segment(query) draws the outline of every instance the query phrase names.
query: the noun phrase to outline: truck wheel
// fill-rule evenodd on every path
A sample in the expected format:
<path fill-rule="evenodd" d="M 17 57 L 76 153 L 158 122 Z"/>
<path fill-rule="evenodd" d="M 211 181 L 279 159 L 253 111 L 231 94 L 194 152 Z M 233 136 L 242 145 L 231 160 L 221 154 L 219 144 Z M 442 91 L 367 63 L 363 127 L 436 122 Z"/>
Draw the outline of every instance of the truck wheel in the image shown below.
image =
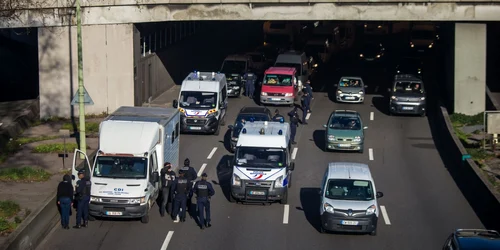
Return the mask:
<path fill-rule="evenodd" d="M 324 234 L 325 232 L 326 234 L 326 230 L 322 227 L 324 226 L 320 225 L 320 233 Z"/>
<path fill-rule="evenodd" d="M 147 213 L 145 216 L 141 217 L 141 223 L 145 224 L 149 223 L 149 216 Z"/>
<path fill-rule="evenodd" d="M 218 124 L 217 127 L 216 131 L 213 133 L 215 136 L 218 136 L 220 131 L 220 124 Z"/>
<path fill-rule="evenodd" d="M 288 179 L 287 188 L 290 188 L 292 185 L 292 175 L 290 172 Z"/>
<path fill-rule="evenodd" d="M 287 204 L 288 194 L 288 189 L 287 189 L 284 194 L 281 200 L 280 199 L 280 204 Z"/>
<path fill-rule="evenodd" d="M 236 200 L 232 194 L 229 194 L 229 199 L 230 203 L 235 203 L 236 201 Z"/>

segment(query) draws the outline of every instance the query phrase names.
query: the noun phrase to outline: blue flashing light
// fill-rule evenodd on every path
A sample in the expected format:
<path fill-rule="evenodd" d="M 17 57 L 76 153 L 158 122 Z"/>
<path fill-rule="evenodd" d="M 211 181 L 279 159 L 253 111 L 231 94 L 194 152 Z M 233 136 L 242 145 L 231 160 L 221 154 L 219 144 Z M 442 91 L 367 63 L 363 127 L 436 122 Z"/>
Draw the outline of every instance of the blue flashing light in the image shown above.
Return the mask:
<path fill-rule="evenodd" d="M 280 129 L 278 132 L 279 135 L 282 135 L 283 133 L 284 132 Z"/>
<path fill-rule="evenodd" d="M 243 134 L 246 134 L 247 131 L 245 127 L 242 131 Z"/>
<path fill-rule="evenodd" d="M 280 123 L 284 123 L 285 122 L 284 117 L 281 117 L 280 119 Z"/>

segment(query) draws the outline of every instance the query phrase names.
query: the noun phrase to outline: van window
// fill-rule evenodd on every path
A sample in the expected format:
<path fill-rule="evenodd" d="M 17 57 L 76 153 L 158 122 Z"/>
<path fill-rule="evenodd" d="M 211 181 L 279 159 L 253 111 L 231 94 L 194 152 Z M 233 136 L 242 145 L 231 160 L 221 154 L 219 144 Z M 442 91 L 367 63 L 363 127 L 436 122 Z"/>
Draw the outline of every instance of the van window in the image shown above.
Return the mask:
<path fill-rule="evenodd" d="M 174 144 L 175 140 L 176 136 L 175 138 L 175 131 L 172 131 L 171 138 L 171 144 Z"/>
<path fill-rule="evenodd" d="M 349 200 L 366 201 L 374 199 L 374 194 L 372 184 L 370 181 L 365 180 L 343 179 L 329 179 L 328 182 L 327 188 L 325 193 L 325 197 L 330 199 L 341 200 Z"/>
<path fill-rule="evenodd" d="M 226 100 L 227 96 L 227 89 L 225 85 L 222 90 L 221 96 L 221 100 L 218 101 L 220 102 L 224 102 Z"/>

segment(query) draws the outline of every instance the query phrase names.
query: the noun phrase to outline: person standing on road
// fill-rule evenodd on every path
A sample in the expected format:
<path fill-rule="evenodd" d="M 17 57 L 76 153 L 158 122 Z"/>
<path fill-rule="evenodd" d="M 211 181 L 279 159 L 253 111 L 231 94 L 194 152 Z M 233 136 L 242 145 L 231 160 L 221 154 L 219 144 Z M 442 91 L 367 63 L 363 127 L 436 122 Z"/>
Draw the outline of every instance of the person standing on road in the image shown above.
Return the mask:
<path fill-rule="evenodd" d="M 281 122 L 282 118 L 283 120 L 283 122 L 285 118 L 280 114 L 278 109 L 275 110 L 275 114 L 272 118 L 272 121 Z"/>
<path fill-rule="evenodd" d="M 174 171 L 172 171 L 172 167 L 171 163 L 167 162 L 166 162 L 160 173 L 161 174 L 162 194 L 162 201 L 160 211 L 161 216 L 164 217 L 165 213 L 165 209 L 169 215 L 172 213 L 172 204 L 170 188 L 171 188 L 172 184 L 176 177 Z"/>
<path fill-rule="evenodd" d="M 295 139 L 296 132 L 299 125 L 299 123 L 300 119 L 297 111 L 297 107 L 293 107 L 295 108 L 287 114 L 290 116 L 290 127 L 291 133 L 290 138 L 291 144 L 296 144 Z"/>
<path fill-rule="evenodd" d="M 306 125 L 307 124 L 308 124 L 306 120 L 307 114 L 308 113 L 310 112 L 310 106 L 311 98 L 308 92 L 304 92 L 304 94 L 302 97 L 302 109 L 303 113 L 302 124 Z"/>
<path fill-rule="evenodd" d="M 58 205 L 60 205 L 61 211 L 61 224 L 64 230 L 65 229 L 69 229 L 70 212 L 73 204 L 73 198 L 74 192 L 71 177 L 67 174 L 63 176 L 63 181 L 59 183 L 57 190 L 57 197 Z"/>
<path fill-rule="evenodd" d="M 256 79 L 257 78 L 255 74 L 248 69 L 243 78 L 246 82 L 245 83 L 245 92 L 247 96 L 248 97 L 252 99 L 254 98 L 255 85 Z"/>
<path fill-rule="evenodd" d="M 202 176 L 202 180 L 196 182 L 192 191 L 190 195 L 194 192 L 197 197 L 197 208 L 198 208 L 200 228 L 203 230 L 206 227 L 211 227 L 211 222 L 210 201 L 211 197 L 215 194 L 215 190 L 213 188 L 211 183 L 207 181 L 207 174 L 203 172 Z M 206 217 L 204 216 L 206 212 Z"/>
<path fill-rule="evenodd" d="M 190 162 L 189 158 L 186 158 L 184 162 L 184 166 L 180 169 L 184 172 L 186 178 L 193 184 L 194 182 L 197 178 L 197 174 L 196 170 L 192 167 L 190 166 Z M 188 211 L 191 207 L 192 202 L 190 196 L 187 201 L 187 209 Z"/>
<path fill-rule="evenodd" d="M 78 202 L 76 219 L 76 226 L 73 227 L 77 229 L 83 227 L 88 227 L 89 212 L 89 208 L 91 189 L 91 184 L 90 177 L 85 175 L 85 171 L 81 169 L 78 173 L 79 179 L 76 184 L 76 191 L 75 198 Z M 82 223 L 83 218 L 83 225 Z"/>
<path fill-rule="evenodd" d="M 308 93 L 309 97 L 310 95 L 311 100 L 314 100 L 313 93 L 310 80 L 307 80 L 305 88 L 305 91 L 303 92 Z"/>
<path fill-rule="evenodd" d="M 186 178 L 183 170 L 181 169 L 179 172 L 179 178 L 173 181 L 171 188 L 171 193 L 174 197 L 174 206 L 172 215 L 172 219 L 175 221 L 180 212 L 180 220 L 185 223 L 186 210 L 187 196 L 189 195 L 192 185 L 190 181 Z"/>

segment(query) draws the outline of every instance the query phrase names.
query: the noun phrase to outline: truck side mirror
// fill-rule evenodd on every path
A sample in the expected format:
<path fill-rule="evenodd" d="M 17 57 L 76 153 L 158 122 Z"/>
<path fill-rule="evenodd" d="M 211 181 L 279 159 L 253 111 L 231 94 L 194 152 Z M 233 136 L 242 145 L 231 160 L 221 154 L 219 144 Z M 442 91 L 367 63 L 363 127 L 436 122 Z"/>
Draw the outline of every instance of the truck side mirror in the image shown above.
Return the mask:
<path fill-rule="evenodd" d="M 178 101 L 177 100 L 173 100 L 173 105 L 172 103 L 173 108 L 178 108 Z"/>
<path fill-rule="evenodd" d="M 295 165 L 294 161 L 293 163 L 292 161 L 289 166 L 289 170 L 294 171 Z"/>
<path fill-rule="evenodd" d="M 155 183 L 159 181 L 159 173 L 157 172 L 153 172 L 153 182 Z"/>

